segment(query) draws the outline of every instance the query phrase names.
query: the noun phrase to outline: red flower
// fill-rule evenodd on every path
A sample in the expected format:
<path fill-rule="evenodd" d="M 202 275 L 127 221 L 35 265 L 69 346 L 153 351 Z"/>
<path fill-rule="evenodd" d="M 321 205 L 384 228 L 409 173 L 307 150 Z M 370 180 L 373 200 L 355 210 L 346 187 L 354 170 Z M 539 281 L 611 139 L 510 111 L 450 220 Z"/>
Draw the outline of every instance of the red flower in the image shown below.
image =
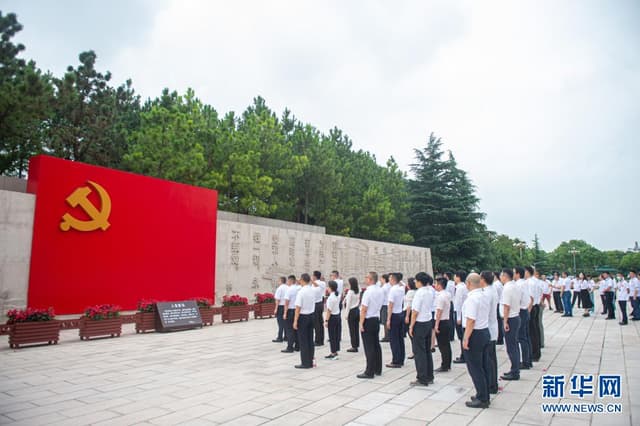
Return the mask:
<path fill-rule="evenodd" d="M 256 302 L 260 304 L 265 303 L 274 303 L 275 301 L 275 296 L 271 293 L 257 293 L 254 295 L 256 298 Z"/>
<path fill-rule="evenodd" d="M 154 312 L 155 310 L 155 305 L 157 302 L 157 300 L 151 299 L 143 299 L 138 302 L 137 308 L 138 312 Z"/>
<path fill-rule="evenodd" d="M 54 319 L 55 316 L 53 308 L 44 309 L 32 308 L 27 308 L 25 309 L 13 309 L 8 311 L 6 315 L 7 315 L 8 319 L 7 323 L 11 324 L 23 322 L 48 321 Z"/>
<path fill-rule="evenodd" d="M 211 307 L 213 304 L 213 300 L 210 298 L 202 297 L 200 297 L 195 299 L 196 303 L 197 303 L 198 307 L 207 308 Z"/>
<path fill-rule="evenodd" d="M 223 299 L 223 306 L 239 306 L 248 305 L 248 298 L 237 295 L 233 295 L 229 296 L 224 296 Z"/>
<path fill-rule="evenodd" d="M 120 317 L 119 316 L 121 308 L 119 306 L 111 304 L 104 304 L 100 305 L 97 305 L 86 308 L 84 316 L 92 320 L 100 320 L 114 318 Z"/>

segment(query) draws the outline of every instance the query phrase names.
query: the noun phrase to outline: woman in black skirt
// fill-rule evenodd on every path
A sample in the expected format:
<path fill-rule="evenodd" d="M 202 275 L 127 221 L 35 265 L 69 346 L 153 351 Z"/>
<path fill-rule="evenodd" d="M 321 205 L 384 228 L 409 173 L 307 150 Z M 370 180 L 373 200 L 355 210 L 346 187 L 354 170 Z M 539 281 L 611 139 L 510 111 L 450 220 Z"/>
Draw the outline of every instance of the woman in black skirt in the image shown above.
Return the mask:
<path fill-rule="evenodd" d="M 326 307 L 327 307 L 325 321 L 325 325 L 328 329 L 331 353 L 324 358 L 335 360 L 338 360 L 338 353 L 340 349 L 340 338 L 342 333 L 340 309 L 340 296 L 338 290 L 337 281 L 329 281 L 328 286 L 330 290 L 330 295 L 327 300 Z"/>
<path fill-rule="evenodd" d="M 360 335 L 359 326 L 360 311 L 359 307 L 360 303 L 360 291 L 357 279 L 353 277 L 348 279 L 349 289 L 344 301 L 344 306 L 347 311 L 347 319 L 350 336 L 351 348 L 347 349 L 347 352 L 358 352 Z"/>
<path fill-rule="evenodd" d="M 590 295 L 592 289 L 590 285 L 590 281 L 586 279 L 585 274 L 581 272 L 578 276 L 577 282 L 578 286 L 579 284 L 581 305 L 584 310 L 583 317 L 588 317 L 590 316 L 589 312 L 592 307 L 592 303 Z"/>

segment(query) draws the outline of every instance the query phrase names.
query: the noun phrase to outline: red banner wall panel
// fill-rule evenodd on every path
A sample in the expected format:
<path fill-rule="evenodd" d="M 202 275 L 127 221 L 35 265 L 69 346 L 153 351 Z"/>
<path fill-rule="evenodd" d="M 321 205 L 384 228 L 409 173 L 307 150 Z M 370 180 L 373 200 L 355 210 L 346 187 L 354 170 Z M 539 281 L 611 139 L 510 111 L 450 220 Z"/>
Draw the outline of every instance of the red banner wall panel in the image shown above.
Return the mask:
<path fill-rule="evenodd" d="M 36 195 L 34 226 L 28 297 L 29 307 L 54 307 L 58 314 L 81 313 L 86 306 L 101 303 L 115 303 L 126 309 L 135 309 L 138 299 L 149 298 L 169 301 L 201 296 L 214 298 L 217 201 L 216 191 L 41 155 L 31 158 L 27 191 Z"/>

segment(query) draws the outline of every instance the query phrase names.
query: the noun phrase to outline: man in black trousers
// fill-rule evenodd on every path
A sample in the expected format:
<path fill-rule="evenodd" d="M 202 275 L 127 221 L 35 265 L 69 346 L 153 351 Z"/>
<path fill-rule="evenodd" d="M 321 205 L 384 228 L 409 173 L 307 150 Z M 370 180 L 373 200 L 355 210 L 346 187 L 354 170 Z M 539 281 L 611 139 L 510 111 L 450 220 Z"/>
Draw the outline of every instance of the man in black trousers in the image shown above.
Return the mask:
<path fill-rule="evenodd" d="M 326 283 L 321 280 L 321 275 L 320 271 L 313 271 L 313 277 L 312 284 L 315 296 L 315 307 L 313 319 L 313 323 L 315 339 L 315 346 L 324 346 L 324 321 L 323 317 L 324 307 L 324 300 L 326 289 Z"/>
<path fill-rule="evenodd" d="M 365 279 L 367 286 L 362 296 L 360 310 L 360 328 L 366 361 L 366 367 L 364 373 L 356 375 L 359 378 L 366 379 L 370 379 L 377 375 L 381 375 L 382 369 L 382 351 L 379 338 L 380 322 L 380 312 L 383 302 L 384 297 L 383 290 L 376 286 L 378 279 L 378 274 L 375 272 L 369 272 Z"/>
<path fill-rule="evenodd" d="M 314 290 L 310 284 L 310 277 L 307 273 L 303 273 L 300 280 L 301 288 L 297 293 L 295 305 L 296 307 L 293 327 L 298 333 L 298 337 L 300 345 L 300 351 L 301 363 L 295 368 L 308 369 L 313 367 L 314 353 L 313 330 L 313 318 L 315 307 L 315 295 Z"/>
<path fill-rule="evenodd" d="M 513 280 L 513 270 L 505 268 L 502 272 L 500 278 L 504 286 L 500 302 L 501 315 L 503 318 L 503 325 L 505 332 L 505 343 L 507 351 L 511 364 L 510 370 L 500 377 L 504 380 L 520 380 L 520 350 L 518 342 L 518 338 L 520 326 L 519 306 L 520 306 L 521 293 L 519 288 Z"/>
<path fill-rule="evenodd" d="M 434 302 L 432 292 L 426 287 L 434 282 L 432 277 L 424 272 L 419 272 L 415 277 L 417 290 L 412 301 L 412 312 L 409 333 L 413 340 L 412 341 L 416 371 L 416 380 L 410 383 L 411 386 L 427 386 L 433 383 L 434 377 L 433 360 L 431 351 L 432 319 L 432 314 L 431 310 Z"/>
<path fill-rule="evenodd" d="M 436 311 L 435 326 L 435 332 L 439 350 L 441 354 L 441 366 L 434 372 L 445 372 L 450 371 L 452 359 L 452 351 L 450 339 L 451 322 L 449 314 L 451 308 L 450 299 L 450 294 L 446 290 L 447 278 L 437 278 L 435 284 L 436 293 L 435 306 Z"/>
<path fill-rule="evenodd" d="M 295 275 L 289 275 L 287 279 L 288 288 L 284 296 L 285 302 L 285 308 L 283 318 L 285 322 L 286 339 L 287 343 L 287 348 L 282 350 L 283 353 L 291 353 L 295 351 L 299 351 L 299 344 L 297 331 L 293 329 L 293 325 L 295 316 L 295 306 L 297 294 L 300 289 L 300 285 L 297 282 Z"/>

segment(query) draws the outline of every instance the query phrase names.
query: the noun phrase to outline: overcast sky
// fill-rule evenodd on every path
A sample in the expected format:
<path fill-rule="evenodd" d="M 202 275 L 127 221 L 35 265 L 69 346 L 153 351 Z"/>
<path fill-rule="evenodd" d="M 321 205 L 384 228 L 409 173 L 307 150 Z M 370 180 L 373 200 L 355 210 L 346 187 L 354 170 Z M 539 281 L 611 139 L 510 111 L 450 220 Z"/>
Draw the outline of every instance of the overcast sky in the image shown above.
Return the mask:
<path fill-rule="evenodd" d="M 640 238 L 640 1 L 417 1 L 413 2 L 351 1 L 80 1 L 31 1 L 0 1 L 2 12 L 15 12 L 25 28 L 17 39 L 28 47 L 23 57 L 34 59 L 40 67 L 61 76 L 67 65 L 76 64 L 79 51 L 95 49 L 100 70 L 111 70 L 117 83 L 131 77 L 137 90 L 144 98 L 157 96 L 164 87 L 183 91 L 189 87 L 220 112 L 242 111 L 260 94 L 279 115 L 286 106 L 300 119 L 326 131 L 336 125 L 352 137 L 355 147 L 371 151 L 382 165 L 392 154 L 406 171 L 413 160 L 413 148 L 424 146 L 430 131 L 441 137 L 477 186 L 488 228 L 530 241 L 537 232 L 544 249 L 551 250 L 564 240 L 581 238 L 602 249 L 626 249 Z"/>

